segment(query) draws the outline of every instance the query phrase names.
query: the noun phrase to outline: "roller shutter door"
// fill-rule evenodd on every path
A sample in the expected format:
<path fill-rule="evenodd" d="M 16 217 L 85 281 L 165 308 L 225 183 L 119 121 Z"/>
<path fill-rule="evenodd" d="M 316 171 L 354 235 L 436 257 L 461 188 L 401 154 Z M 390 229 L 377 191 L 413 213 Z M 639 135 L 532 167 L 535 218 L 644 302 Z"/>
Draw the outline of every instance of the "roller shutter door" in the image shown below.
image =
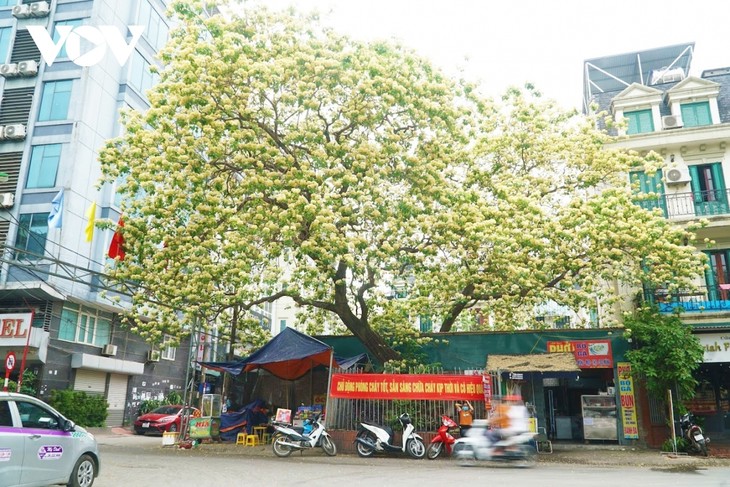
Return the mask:
<path fill-rule="evenodd" d="M 104 394 L 106 390 L 106 372 L 84 369 L 77 369 L 74 382 L 74 391 L 82 391 L 91 394 Z"/>
<path fill-rule="evenodd" d="M 106 422 L 106 427 L 121 426 L 123 422 L 126 400 L 128 377 L 127 375 L 114 374 L 110 374 L 109 387 L 107 395 L 108 408 L 108 416 Z"/>

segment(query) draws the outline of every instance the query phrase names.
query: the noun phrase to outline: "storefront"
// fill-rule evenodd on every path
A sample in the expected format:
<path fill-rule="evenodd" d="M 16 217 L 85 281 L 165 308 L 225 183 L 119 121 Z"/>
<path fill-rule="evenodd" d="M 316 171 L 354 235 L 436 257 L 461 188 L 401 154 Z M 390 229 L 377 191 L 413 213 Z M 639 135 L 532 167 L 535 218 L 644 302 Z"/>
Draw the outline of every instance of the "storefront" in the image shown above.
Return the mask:
<path fill-rule="evenodd" d="M 709 333 L 697 333 L 696 335 L 704 349 L 704 355 L 703 362 L 695 373 L 699 383 L 695 396 L 692 400 L 684 401 L 684 405 L 695 415 L 704 419 L 704 425 L 707 433 L 725 433 L 730 432 L 730 331 Z"/>

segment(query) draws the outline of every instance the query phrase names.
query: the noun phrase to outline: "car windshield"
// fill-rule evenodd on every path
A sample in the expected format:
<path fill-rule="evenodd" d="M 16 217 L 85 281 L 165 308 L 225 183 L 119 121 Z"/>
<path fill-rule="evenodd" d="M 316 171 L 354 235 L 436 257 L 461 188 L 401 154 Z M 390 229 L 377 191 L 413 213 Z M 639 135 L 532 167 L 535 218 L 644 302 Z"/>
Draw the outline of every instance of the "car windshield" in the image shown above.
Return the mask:
<path fill-rule="evenodd" d="M 162 406 L 152 411 L 152 413 L 159 414 L 174 415 L 176 414 L 180 411 L 181 407 L 177 406 Z"/>

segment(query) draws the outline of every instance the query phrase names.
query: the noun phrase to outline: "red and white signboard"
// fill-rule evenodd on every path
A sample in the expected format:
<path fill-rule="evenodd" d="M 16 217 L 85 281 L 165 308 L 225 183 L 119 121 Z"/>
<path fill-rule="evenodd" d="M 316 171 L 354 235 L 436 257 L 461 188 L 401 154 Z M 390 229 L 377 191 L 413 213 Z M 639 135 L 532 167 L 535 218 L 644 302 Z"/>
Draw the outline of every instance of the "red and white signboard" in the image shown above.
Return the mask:
<path fill-rule="evenodd" d="M 8 352 L 5 358 L 5 370 L 6 368 L 5 377 L 3 391 L 7 392 L 8 388 L 9 378 L 11 373 L 15 366 L 16 362 L 16 357 L 14 352 Z"/>

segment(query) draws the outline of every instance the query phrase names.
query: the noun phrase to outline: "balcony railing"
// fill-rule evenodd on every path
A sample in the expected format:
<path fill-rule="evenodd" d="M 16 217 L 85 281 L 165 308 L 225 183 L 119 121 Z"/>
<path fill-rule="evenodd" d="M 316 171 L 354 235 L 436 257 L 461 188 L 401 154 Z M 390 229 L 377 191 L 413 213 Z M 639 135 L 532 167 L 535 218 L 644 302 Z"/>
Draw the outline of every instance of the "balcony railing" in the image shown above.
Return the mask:
<path fill-rule="evenodd" d="M 657 208 L 661 209 L 665 217 L 670 218 L 703 217 L 719 215 L 726 215 L 730 214 L 730 206 L 728 202 L 730 199 L 730 190 L 708 190 L 694 192 L 667 194 L 662 194 L 652 199 L 644 199 L 636 203 L 643 208 L 651 210 Z"/>
<path fill-rule="evenodd" d="M 655 303 L 658 307 L 660 312 L 665 313 L 672 313 L 681 308 L 680 312 L 687 313 L 693 313 L 719 311 L 730 311 L 730 284 L 722 284 L 713 286 L 704 286 L 691 290 L 671 292 L 661 289 L 645 292 L 645 298 L 648 302 Z"/>

